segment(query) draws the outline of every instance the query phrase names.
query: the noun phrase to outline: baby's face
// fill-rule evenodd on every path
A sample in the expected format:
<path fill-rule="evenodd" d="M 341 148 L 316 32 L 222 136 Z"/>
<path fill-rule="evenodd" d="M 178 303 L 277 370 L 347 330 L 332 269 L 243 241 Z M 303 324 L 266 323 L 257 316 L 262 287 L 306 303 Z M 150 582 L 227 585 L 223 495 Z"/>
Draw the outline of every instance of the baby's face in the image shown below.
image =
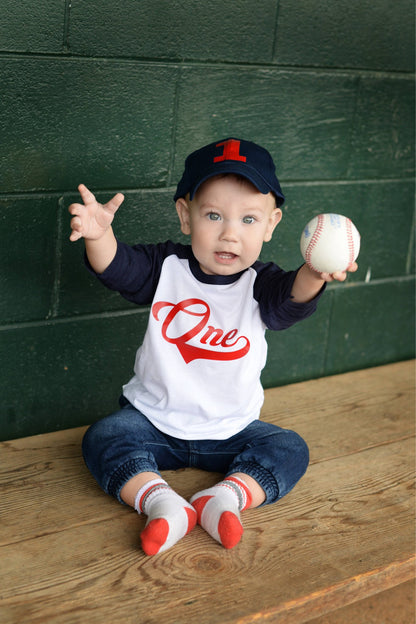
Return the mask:
<path fill-rule="evenodd" d="M 263 243 L 270 240 L 274 229 L 281 219 L 282 213 L 280 209 L 276 208 L 275 199 L 272 193 L 263 194 L 250 184 L 231 176 L 211 178 L 202 185 L 192 200 L 178 199 L 177 209 L 181 223 L 182 233 L 190 234 L 193 252 L 200 265 L 202 271 L 210 275 L 232 275 L 248 268 L 258 259 Z"/>

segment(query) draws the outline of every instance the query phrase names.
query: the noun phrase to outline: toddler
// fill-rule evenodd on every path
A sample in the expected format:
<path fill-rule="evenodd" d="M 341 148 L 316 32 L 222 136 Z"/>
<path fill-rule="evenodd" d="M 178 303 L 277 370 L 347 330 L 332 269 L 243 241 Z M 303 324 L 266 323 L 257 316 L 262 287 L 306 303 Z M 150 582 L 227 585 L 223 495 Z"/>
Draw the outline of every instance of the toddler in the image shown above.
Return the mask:
<path fill-rule="evenodd" d="M 283 330 L 313 313 L 327 281 L 346 279 L 346 273 L 318 274 L 304 264 L 298 270 L 286 272 L 275 264 L 257 261 L 264 242 L 269 241 L 282 217 L 283 194 L 269 152 L 250 141 L 229 138 L 207 145 L 189 155 L 174 197 L 182 233 L 190 236 L 190 245 L 170 243 L 128 246 L 115 238 L 111 223 L 124 198 L 120 192 L 103 206 L 83 184 L 78 187 L 83 203 L 70 205 L 72 242 L 84 237 L 87 267 L 103 284 L 137 305 L 150 305 L 149 323 L 142 344 L 137 350 L 133 377 L 123 387 L 119 411 L 91 425 L 82 441 L 85 463 L 104 491 L 148 516 L 141 536 L 142 549 L 148 556 L 165 551 L 191 531 L 197 522 L 225 548 L 234 548 L 244 534 L 239 513 L 248 508 L 273 503 L 287 494 L 306 471 L 309 459 L 308 447 L 298 433 L 258 420 L 264 397 L 259 377 L 266 361 L 265 329 Z M 194 494 L 189 502 L 176 493 L 161 476 L 161 472 L 189 466 L 224 474 L 222 482 Z M 355 262 L 348 270 L 357 270 Z"/>

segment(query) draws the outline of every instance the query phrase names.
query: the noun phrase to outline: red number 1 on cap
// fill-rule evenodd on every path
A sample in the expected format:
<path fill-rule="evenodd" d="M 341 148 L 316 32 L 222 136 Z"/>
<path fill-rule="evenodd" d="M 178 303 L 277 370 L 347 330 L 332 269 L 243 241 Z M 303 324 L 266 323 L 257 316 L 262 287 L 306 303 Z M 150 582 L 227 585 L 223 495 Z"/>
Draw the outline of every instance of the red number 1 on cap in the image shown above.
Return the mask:
<path fill-rule="evenodd" d="M 232 160 L 246 162 L 246 157 L 239 154 L 240 141 L 233 139 L 229 139 L 229 140 L 219 143 L 215 146 L 217 147 L 224 146 L 223 154 L 214 158 L 214 162 L 220 162 L 226 160 Z"/>

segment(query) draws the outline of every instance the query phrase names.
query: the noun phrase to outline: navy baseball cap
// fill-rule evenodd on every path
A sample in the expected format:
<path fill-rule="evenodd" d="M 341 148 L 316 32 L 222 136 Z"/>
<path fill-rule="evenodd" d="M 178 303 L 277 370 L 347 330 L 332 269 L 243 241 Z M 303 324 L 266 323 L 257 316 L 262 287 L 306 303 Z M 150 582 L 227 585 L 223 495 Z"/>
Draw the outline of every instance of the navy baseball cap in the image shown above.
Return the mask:
<path fill-rule="evenodd" d="M 191 201 L 201 184 L 209 178 L 219 174 L 230 173 L 238 174 L 246 178 L 263 194 L 271 192 L 275 195 L 277 206 L 281 206 L 285 199 L 275 172 L 275 165 L 269 152 L 261 146 L 249 141 L 233 138 L 229 138 L 207 145 L 193 152 L 185 160 L 185 170 L 174 195 L 174 201 L 189 194 Z"/>

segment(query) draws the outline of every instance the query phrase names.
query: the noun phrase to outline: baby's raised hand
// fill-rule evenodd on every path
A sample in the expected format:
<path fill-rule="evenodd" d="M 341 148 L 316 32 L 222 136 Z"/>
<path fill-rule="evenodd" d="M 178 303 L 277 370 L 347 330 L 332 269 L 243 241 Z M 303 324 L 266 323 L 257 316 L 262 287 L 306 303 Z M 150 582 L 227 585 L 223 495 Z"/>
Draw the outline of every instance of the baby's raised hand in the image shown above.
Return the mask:
<path fill-rule="evenodd" d="M 115 214 L 125 197 L 119 192 L 104 205 L 100 204 L 96 199 L 94 195 L 85 185 L 81 184 L 78 188 L 83 204 L 79 203 L 71 204 L 68 209 L 73 216 L 70 223 L 72 231 L 70 237 L 71 242 L 83 238 L 90 240 L 99 240 L 111 225 Z"/>

